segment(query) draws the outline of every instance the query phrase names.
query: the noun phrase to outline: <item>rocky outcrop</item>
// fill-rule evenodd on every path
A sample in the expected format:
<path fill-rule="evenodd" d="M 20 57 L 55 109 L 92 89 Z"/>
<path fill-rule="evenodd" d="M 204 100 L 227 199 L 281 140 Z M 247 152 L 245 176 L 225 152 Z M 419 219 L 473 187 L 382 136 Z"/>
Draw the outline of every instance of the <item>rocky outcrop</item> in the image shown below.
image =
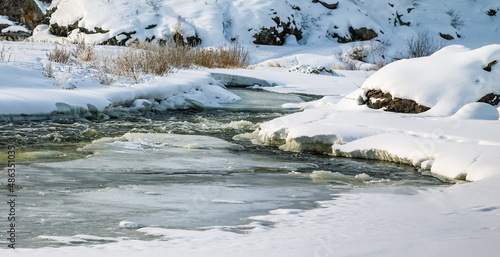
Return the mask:
<path fill-rule="evenodd" d="M 367 28 L 365 27 L 357 28 L 349 27 L 349 36 L 342 36 L 336 33 L 335 33 L 331 36 L 338 39 L 336 40 L 340 43 L 347 43 L 357 41 L 365 41 L 370 40 L 378 36 L 378 34 L 372 29 Z"/>
<path fill-rule="evenodd" d="M 38 25 L 46 22 L 46 16 L 39 7 L 33 0 L 0 0 L 0 14 L 9 17 L 12 21 L 20 23 L 26 26 L 28 29 L 32 30 Z M 44 2 L 49 3 L 53 0 L 42 0 Z"/>
<path fill-rule="evenodd" d="M 50 27 L 49 32 L 53 35 L 61 37 L 67 37 L 71 31 L 78 28 L 78 21 L 73 24 L 68 26 L 60 26 L 56 23 L 52 24 L 50 24 Z"/>
<path fill-rule="evenodd" d="M 430 109 L 430 108 L 419 104 L 414 101 L 409 99 L 395 98 L 389 93 L 385 93 L 380 90 L 368 90 L 365 94 L 365 99 L 361 104 L 366 104 L 369 108 L 376 109 L 380 109 L 382 108 L 386 111 L 402 113 L 419 113 L 424 112 Z"/>
<path fill-rule="evenodd" d="M 32 34 L 24 31 L 16 31 L 14 32 L 8 32 L 0 33 L 0 41 L 21 41 L 26 39 L 30 37 L 31 35 Z M 2 26 L 0 26 L 0 31 L 2 30 Z"/>
<path fill-rule="evenodd" d="M 290 19 L 286 22 L 281 21 L 279 17 L 272 18 L 276 25 L 268 28 L 262 27 L 259 33 L 254 34 L 255 41 L 254 39 L 253 43 L 257 44 L 266 45 L 276 45 L 280 46 L 285 43 L 285 39 L 287 35 L 294 35 L 298 41 L 302 38 L 302 31 L 297 28 L 295 21 Z"/>

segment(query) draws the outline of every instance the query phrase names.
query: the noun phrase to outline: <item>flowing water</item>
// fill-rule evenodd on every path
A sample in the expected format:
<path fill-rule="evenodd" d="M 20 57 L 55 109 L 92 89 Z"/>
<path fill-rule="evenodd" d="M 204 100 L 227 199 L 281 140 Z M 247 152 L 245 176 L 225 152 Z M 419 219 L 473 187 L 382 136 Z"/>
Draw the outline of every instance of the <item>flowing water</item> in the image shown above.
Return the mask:
<path fill-rule="evenodd" d="M 247 217 L 266 214 L 271 210 L 282 208 L 309 209 L 317 207 L 316 201 L 327 200 L 358 186 L 423 187 L 444 185 L 439 180 L 422 174 L 409 167 L 377 162 L 345 159 L 307 153 L 288 153 L 272 148 L 232 140 L 234 135 L 252 132 L 260 123 L 298 110 L 282 109 L 280 104 L 312 100 L 305 96 L 277 94 L 250 90 L 233 90 L 245 100 L 217 110 L 182 111 L 160 114 L 145 113 L 140 116 L 130 116 L 97 121 L 75 120 L 56 120 L 0 124 L 1 146 L 4 150 L 0 157 L 6 161 L 7 145 L 14 141 L 17 147 L 16 204 L 16 247 L 37 247 L 107 243 L 120 239 L 150 240 L 155 238 L 136 231 L 137 227 L 153 227 L 195 229 L 217 226 L 236 233 L 243 233 L 250 228 L 253 221 Z M 1 172 L 4 192 L 3 199 L 7 200 L 7 168 Z M 1 219 L 0 224 L 2 231 L 9 226 L 7 219 Z M 5 218 L 8 213 L 7 205 L 3 204 L 1 209 Z"/>

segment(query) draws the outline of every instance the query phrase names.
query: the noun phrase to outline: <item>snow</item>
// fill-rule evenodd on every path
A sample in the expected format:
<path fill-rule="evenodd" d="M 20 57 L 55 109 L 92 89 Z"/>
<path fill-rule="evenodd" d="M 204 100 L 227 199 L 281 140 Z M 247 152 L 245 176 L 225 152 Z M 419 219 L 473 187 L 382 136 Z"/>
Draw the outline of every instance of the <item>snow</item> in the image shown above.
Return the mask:
<path fill-rule="evenodd" d="M 153 109 L 161 110 L 172 109 L 182 109 L 192 107 L 220 107 L 220 104 L 236 101 L 239 97 L 228 91 L 207 72 L 182 70 L 166 77 L 145 77 L 138 84 L 125 80 L 109 86 L 103 85 L 94 77 L 91 71 L 81 68 L 73 68 L 66 65 L 52 64 L 54 68 L 54 78 L 44 77 L 44 66 L 49 63 L 45 54 L 53 48 L 52 44 L 34 43 L 32 45 L 4 42 L 2 47 L 9 50 L 10 59 L 17 60 L 12 62 L 0 62 L 0 74 L 10 74 L 4 77 L 0 83 L 0 113 L 5 116 L 12 115 L 49 115 L 55 112 L 78 115 L 88 113 L 95 110 L 102 112 L 114 106 L 120 106 L 127 102 L 135 102 L 132 108 L 139 109 L 145 103 L 149 102 Z M 25 55 L 27 51 L 30 55 Z"/>
<path fill-rule="evenodd" d="M 0 32 L 4 33 L 11 32 L 25 32 L 29 33 L 30 32 L 26 27 L 22 25 L 18 25 L 14 22 L 10 20 L 7 16 L 4 16 L 0 15 L 0 25 L 8 25 L 7 27 L 2 29 Z"/>
<path fill-rule="evenodd" d="M 468 49 L 463 46 L 454 45 L 446 47 L 430 56 L 424 58 L 403 60 L 389 64 L 369 78 L 363 85 L 364 90 L 376 89 L 387 92 L 396 97 L 414 100 L 418 103 L 432 108 L 428 114 L 437 115 L 450 115 L 466 104 L 475 102 L 487 94 L 500 92 L 500 86 L 497 82 L 500 78 L 500 68 L 494 65 L 489 73 L 483 69 L 493 62 L 500 59 L 500 45 L 490 45 L 472 50 Z M 415 72 L 422 76 L 414 76 Z"/>
<path fill-rule="evenodd" d="M 12 61 L 0 60 L 0 113 L 9 118 L 16 115 L 49 115 L 54 112 L 84 113 L 127 102 L 132 103 L 131 109 L 216 107 L 239 99 L 212 77 L 211 72 L 258 78 L 276 86 L 259 88 L 275 92 L 313 94 L 325 97 L 317 101 L 285 106 L 302 107 L 303 111 L 265 122 L 252 135 L 239 135 L 234 139 L 274 145 L 289 151 L 315 150 L 334 156 L 383 160 L 412 165 L 426 174 L 431 174 L 457 184 L 424 190 L 410 187 L 353 187 L 350 193 L 332 196 L 332 200 L 319 202 L 321 207 L 312 210 L 280 209 L 270 211 L 268 215 L 252 217 L 246 233 L 232 233 L 231 228 L 211 227 L 195 230 L 169 229 L 158 227 L 143 227 L 132 221 L 121 221 L 117 226 L 159 237 L 150 241 L 141 241 L 130 238 L 110 238 L 93 235 L 54 236 L 45 238 L 61 242 L 106 242 L 105 244 L 35 249 L 17 249 L 16 256 L 135 256 L 139 255 L 212 256 L 497 256 L 500 249 L 500 164 L 499 107 L 475 102 L 487 93 L 499 93 L 500 63 L 487 72 L 483 68 L 500 57 L 498 16 L 487 16 L 486 11 L 499 8 L 497 1 L 400 1 L 390 5 L 372 1 L 339 1 L 339 10 L 328 10 L 309 1 L 289 0 L 288 4 L 300 7 L 300 13 L 288 6 L 262 0 L 241 1 L 207 0 L 205 5 L 195 1 L 158 1 L 161 16 L 145 1 L 56 0 L 49 8 L 58 7 L 50 22 L 67 25 L 75 23 L 92 31 L 97 26 L 110 32 L 84 36 L 88 42 L 101 42 L 124 32 L 138 30 L 132 37 L 141 39 L 167 36 L 180 27 L 187 35 L 199 35 L 205 46 L 225 44 L 235 37 L 239 43 L 248 44 L 261 26 L 276 25 L 269 18 L 274 10 L 283 21 L 293 15 L 301 28 L 307 27 L 301 41 L 289 36 L 284 47 L 248 45 L 254 64 L 251 69 L 182 70 L 162 77 L 145 77 L 138 82 L 120 81 L 110 86 L 101 85 L 87 69 L 55 65 L 56 78 L 43 77 L 43 66 L 48 64 L 46 54 L 55 46 L 44 43 L 1 43 Z M 379 35 L 379 41 L 390 40 L 392 44 L 385 53 L 394 57 L 404 46 L 406 39 L 426 30 L 455 36 L 452 45 L 428 57 L 394 62 L 377 71 L 353 71 L 337 69 L 346 64 L 334 51 L 352 48 L 358 43 L 340 45 L 326 33 L 346 36 L 350 25 L 372 27 Z M 189 144 L 179 135 L 177 148 L 167 150 L 161 143 L 168 135 L 152 135 L 146 140 L 131 133 L 121 137 L 96 141 L 86 147 L 97 151 L 100 147 L 126 149 L 123 158 L 140 154 L 144 145 L 158 148 L 158 160 L 169 151 L 191 152 L 201 149 L 208 154 L 219 154 L 223 170 L 225 157 L 240 145 L 201 137 L 198 144 Z M 401 114 L 368 109 L 358 103 L 358 99 L 367 89 L 380 89 L 397 97 L 413 99 L 432 108 L 421 114 Z M 322 66 L 335 68 L 337 76 L 288 72 L 294 66 L 313 67 Z M 83 35 L 75 30 L 68 38 L 54 38 L 45 25 L 37 28 L 33 40 L 71 41 Z M 310 180 L 335 180 L 344 175 L 328 171 L 314 171 Z M 92 162 L 72 161 L 73 165 L 87 165 L 91 168 L 109 161 L 104 154 L 97 154 Z M 226 195 L 212 200 L 214 204 L 245 204 L 243 200 Z M 462 26 L 451 26 L 451 9 L 464 21 Z M 411 22 L 411 26 L 397 26 L 396 14 L 403 14 L 402 21 Z M 373 181 L 365 174 L 359 174 L 353 181 Z M 258 165 L 260 160 L 242 160 L 250 166 Z M 189 164 L 200 168 L 204 163 L 199 160 Z M 143 29 L 152 24 L 158 25 L 150 30 Z M 68 165 L 53 163 L 45 166 Z"/>
<path fill-rule="evenodd" d="M 253 217 L 247 234 L 238 234 L 216 227 L 193 231 L 155 227 L 143 227 L 132 221 L 122 221 L 117 226 L 157 236 L 159 240 L 143 241 L 126 238 L 109 238 L 96 235 L 77 235 L 66 237 L 45 237 L 58 242 L 102 242 L 106 244 L 70 247 L 31 249 L 17 249 L 17 256 L 134 256 L 138 253 L 144 254 L 160 252 L 177 256 L 256 256 L 315 256 L 402 256 L 469 255 L 494 256 L 498 250 L 500 206 L 498 186 L 500 176 L 498 172 L 500 139 L 498 135 L 500 123 L 494 112 L 497 108 L 481 104 L 448 102 L 448 110 L 459 108 L 457 113 L 421 114 L 417 115 L 390 113 L 358 105 L 357 97 L 368 87 L 370 78 L 384 74 L 388 86 L 393 84 L 392 68 L 399 71 L 397 64 L 408 65 L 413 61 L 418 66 L 422 60 L 406 60 L 395 63 L 377 72 L 335 70 L 338 76 L 297 73 L 288 71 L 289 67 L 269 67 L 264 63 L 256 64 L 254 69 L 180 71 L 163 77 L 147 77 L 138 84 L 122 82 L 111 86 L 100 85 L 83 71 L 74 71 L 68 75 L 78 87 L 71 90 L 55 87 L 52 79 L 41 75 L 46 53 L 54 47 L 50 44 L 36 43 L 4 43 L 17 62 L 2 62 L 0 68 L 5 76 L 1 83 L 2 113 L 9 114 L 18 112 L 39 113 L 45 108 L 49 112 L 74 106 L 86 108 L 89 103 L 102 110 L 114 102 L 131 101 L 137 109 L 153 103 L 157 95 L 168 98 L 178 94 L 179 99 L 171 101 L 181 107 L 188 100 L 216 106 L 220 98 L 230 101 L 237 100 L 212 78 L 211 72 L 253 77 L 276 85 L 262 88 L 269 91 L 307 93 L 326 96 L 314 102 L 295 104 L 305 110 L 263 123 L 251 138 L 261 143 L 278 142 L 286 150 L 315 148 L 333 155 L 386 160 L 410 164 L 444 179 L 465 179 L 473 182 L 442 188 L 422 190 L 403 187 L 361 187 L 321 203 L 322 208 L 310 210 L 273 210 L 267 215 Z M 151 135 L 149 139 L 128 134 L 120 138 L 97 141 L 86 147 L 95 151 L 103 147 L 125 151 L 123 157 L 140 154 L 145 145 L 159 149 L 165 135 Z M 179 136 L 179 150 L 187 152 L 199 149 L 212 154 L 237 145 L 221 142 L 205 142 L 200 139 L 197 145 L 185 143 Z M 310 180 L 347 180 L 353 183 L 380 183 L 363 174 L 351 179 L 330 171 L 316 171 L 311 174 Z M 72 161 L 74 165 L 91 168 L 110 161 L 105 154 L 97 154 L 91 162 Z M 245 204 L 242 199 L 221 196 L 212 200 L 212 204 Z M 464 58 L 461 63 L 479 64 L 479 70 L 472 74 L 482 74 L 483 55 L 477 53 L 476 58 Z M 421 68 L 421 72 L 416 72 L 404 82 L 412 83 L 424 74 L 434 71 Z M 454 74 L 467 74 L 470 65 L 464 65 Z M 327 62 L 328 58 L 317 54 L 318 62 Z M 312 57 L 310 62 L 303 61 L 302 65 L 316 66 Z M 166 150 L 158 150 L 156 154 L 165 156 Z M 214 149 L 220 143 L 223 150 Z M 190 161 L 190 165 L 205 165 Z M 284 55 L 279 61 L 291 58 Z M 492 81 L 484 79 L 485 86 Z M 274 223 L 272 227 L 265 226 L 269 222 Z"/>
<path fill-rule="evenodd" d="M 147 38 L 164 39 L 176 32 L 182 32 L 185 39 L 191 36 L 198 36 L 202 41 L 203 46 L 227 44 L 235 40 L 242 44 L 249 44 L 256 40 L 253 36 L 263 28 L 277 27 L 277 31 L 284 30 L 272 19 L 277 17 L 282 22 L 291 22 L 292 27 L 302 31 L 302 39 L 289 34 L 284 42 L 288 47 L 295 44 L 306 45 L 322 45 L 326 43 L 337 45 L 337 37 L 351 38 L 349 27 L 358 28 L 365 27 L 377 33 L 379 42 L 390 42 L 393 47 L 389 52 L 394 55 L 403 50 L 401 46 L 405 44 L 407 39 L 427 31 L 438 38 L 440 33 L 455 37 L 453 43 L 459 44 L 464 40 L 476 47 L 497 42 L 495 34 L 498 30 L 498 17 L 485 14 L 490 10 L 498 10 L 498 4 L 493 0 L 477 2 L 473 1 L 458 2 L 451 0 L 437 2 L 433 0 L 384 2 L 339 0 L 338 9 L 332 10 L 323 7 L 320 3 L 298 0 L 289 0 L 284 4 L 278 0 L 261 0 L 243 1 L 221 0 L 196 0 L 192 1 L 172 0 L 137 1 L 119 0 L 110 1 L 88 0 L 63 0 L 52 2 L 48 10 L 57 8 L 49 23 L 64 26 L 75 24 L 90 31 L 100 28 L 109 32 L 86 35 L 75 29 L 66 39 L 70 42 L 79 38 L 84 38 L 89 42 L 101 42 L 124 33 L 137 32 L 131 35 L 130 43 L 136 39 L 143 40 Z M 39 40 L 58 40 L 46 33 L 41 33 L 33 37 Z M 145 29 L 151 25 L 157 25 L 153 28 Z"/>
<path fill-rule="evenodd" d="M 15 25 L 15 23 L 9 20 L 10 19 L 6 16 L 0 16 L 0 24 L 13 25 Z"/>

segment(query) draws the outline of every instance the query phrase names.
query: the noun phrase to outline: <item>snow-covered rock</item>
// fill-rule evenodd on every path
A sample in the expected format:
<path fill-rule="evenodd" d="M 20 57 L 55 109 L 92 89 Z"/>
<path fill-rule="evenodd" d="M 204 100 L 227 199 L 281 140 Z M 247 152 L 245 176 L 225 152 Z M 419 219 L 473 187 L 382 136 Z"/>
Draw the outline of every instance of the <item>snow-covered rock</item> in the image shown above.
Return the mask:
<path fill-rule="evenodd" d="M 87 42 L 129 43 L 135 40 L 158 40 L 172 38 L 176 35 L 182 35 L 183 40 L 187 41 L 189 37 L 199 39 L 203 46 L 218 45 L 236 41 L 242 44 L 258 44 L 281 45 L 290 40 L 302 44 L 332 44 L 374 39 L 381 41 L 390 41 L 396 53 L 407 39 L 426 31 L 445 42 L 444 37 L 459 42 L 463 40 L 481 40 L 482 44 L 495 42 L 495 31 L 499 29 L 496 14 L 498 6 L 495 0 L 458 2 L 451 0 L 437 2 L 432 0 L 412 1 L 359 1 L 341 0 L 337 1 L 267 0 L 234 1 L 230 0 L 139 0 L 135 1 L 121 0 L 104 1 L 96 0 L 55 0 L 48 9 L 53 12 L 50 17 L 50 26 L 41 33 L 35 33 L 34 40 L 56 40 L 47 31 L 72 41 L 83 37 Z"/>
<path fill-rule="evenodd" d="M 432 108 L 426 113 L 434 115 L 451 115 L 467 104 L 476 102 L 489 93 L 500 94 L 500 65 L 495 65 L 500 59 L 500 45 L 489 45 L 473 50 L 457 45 L 452 45 L 441 50 L 428 57 L 401 60 L 387 65 L 368 78 L 362 86 L 364 91 L 361 97 L 370 90 L 379 90 L 385 93 L 389 93 L 394 97 L 413 100 L 417 103 Z"/>
<path fill-rule="evenodd" d="M 492 120 L 498 120 L 499 118 L 499 113 L 497 109 L 497 108 L 485 103 L 471 103 L 465 105 L 457 111 L 457 113 L 452 116 L 461 119 L 471 119 Z"/>

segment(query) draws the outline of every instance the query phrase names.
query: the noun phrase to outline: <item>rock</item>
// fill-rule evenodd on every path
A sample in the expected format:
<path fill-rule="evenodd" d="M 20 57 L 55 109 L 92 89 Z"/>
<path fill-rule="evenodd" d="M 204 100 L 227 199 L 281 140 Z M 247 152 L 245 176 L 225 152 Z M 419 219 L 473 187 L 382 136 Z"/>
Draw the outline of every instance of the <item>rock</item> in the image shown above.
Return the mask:
<path fill-rule="evenodd" d="M 351 35 L 351 39 L 354 41 L 365 41 L 370 40 L 378 36 L 378 35 L 374 30 L 366 28 L 367 27 L 362 27 L 358 29 L 354 29 L 353 27 L 349 27 L 349 31 Z"/>
<path fill-rule="evenodd" d="M 496 105 L 500 104 L 500 95 L 498 94 L 491 93 L 486 95 L 485 96 L 478 100 L 478 102 L 486 103 L 492 105 L 492 106 L 496 106 Z"/>
<path fill-rule="evenodd" d="M 365 41 L 370 40 L 378 36 L 378 34 L 372 29 L 368 29 L 370 28 L 363 27 L 356 29 L 352 27 L 349 27 L 349 36 L 340 36 L 339 34 L 335 33 L 331 36 L 338 39 L 336 40 L 340 43 L 347 43 L 357 41 Z"/>
<path fill-rule="evenodd" d="M 32 30 L 38 25 L 47 21 L 45 15 L 34 0 L 0 0 L 0 14 L 8 17 L 12 21 L 24 24 L 28 29 Z M 43 0 L 43 2 L 50 3 L 52 0 Z"/>
<path fill-rule="evenodd" d="M 440 33 L 438 34 L 444 39 L 449 40 L 453 40 L 454 38 L 454 37 L 448 34 L 444 34 Z"/>
<path fill-rule="evenodd" d="M 312 0 L 312 3 L 319 3 L 321 4 L 328 9 L 334 10 L 332 9 L 337 9 L 339 2 L 333 4 L 329 4 L 319 0 Z"/>
<path fill-rule="evenodd" d="M 78 28 L 78 22 L 80 21 L 76 21 L 76 22 L 68 26 L 60 26 L 56 23 L 54 24 L 50 24 L 50 27 L 49 32 L 53 35 L 60 37 L 67 37 L 71 31 Z"/>
<path fill-rule="evenodd" d="M 336 74 L 332 69 L 322 66 L 313 67 L 309 65 L 298 65 L 300 66 L 296 66 L 288 70 L 290 72 L 298 72 L 308 74 L 328 75 L 337 76 L 337 72 Z"/>
<path fill-rule="evenodd" d="M 491 9 L 489 10 L 485 13 L 489 16 L 496 16 L 498 11 L 494 9 Z"/>
<path fill-rule="evenodd" d="M 197 36 L 190 36 L 185 39 L 184 38 L 184 37 L 181 33 L 177 32 L 173 34 L 173 41 L 174 41 L 176 45 L 187 45 L 193 47 L 197 46 L 197 45 L 201 44 L 202 40 Z"/>
<path fill-rule="evenodd" d="M 491 62 L 485 67 L 483 67 L 483 70 L 490 72 L 492 71 L 492 67 L 499 62 L 496 60 L 495 60 Z"/>
<path fill-rule="evenodd" d="M 16 32 L 10 32 L 0 33 L 0 41 L 21 41 L 26 39 L 30 37 L 31 35 L 32 34 L 24 31 L 18 31 Z"/>
<path fill-rule="evenodd" d="M 472 103 L 465 105 L 456 112 L 453 116 L 454 118 L 465 119 L 488 120 L 499 120 L 499 114 L 498 110 L 494 107 L 488 104 L 484 103 L 476 102 L 477 103 Z"/>
<path fill-rule="evenodd" d="M 360 104 L 366 104 L 370 108 L 375 109 L 379 109 L 383 108 L 385 112 L 386 111 L 402 113 L 419 113 L 424 112 L 430 109 L 430 108 L 419 104 L 414 101 L 409 99 L 395 98 L 389 93 L 385 93 L 380 90 L 368 90 L 365 94 L 365 99 Z"/>
<path fill-rule="evenodd" d="M 274 17 L 273 20 L 277 25 L 269 28 L 262 27 L 259 33 L 254 34 L 253 37 L 256 39 L 252 42 L 256 44 L 267 45 L 277 45 L 281 46 L 285 43 L 285 39 L 287 35 L 294 35 L 298 41 L 299 40 L 302 39 L 302 31 L 295 26 L 295 21 L 289 19 L 289 21 L 285 22 L 281 21 L 279 17 Z"/>

